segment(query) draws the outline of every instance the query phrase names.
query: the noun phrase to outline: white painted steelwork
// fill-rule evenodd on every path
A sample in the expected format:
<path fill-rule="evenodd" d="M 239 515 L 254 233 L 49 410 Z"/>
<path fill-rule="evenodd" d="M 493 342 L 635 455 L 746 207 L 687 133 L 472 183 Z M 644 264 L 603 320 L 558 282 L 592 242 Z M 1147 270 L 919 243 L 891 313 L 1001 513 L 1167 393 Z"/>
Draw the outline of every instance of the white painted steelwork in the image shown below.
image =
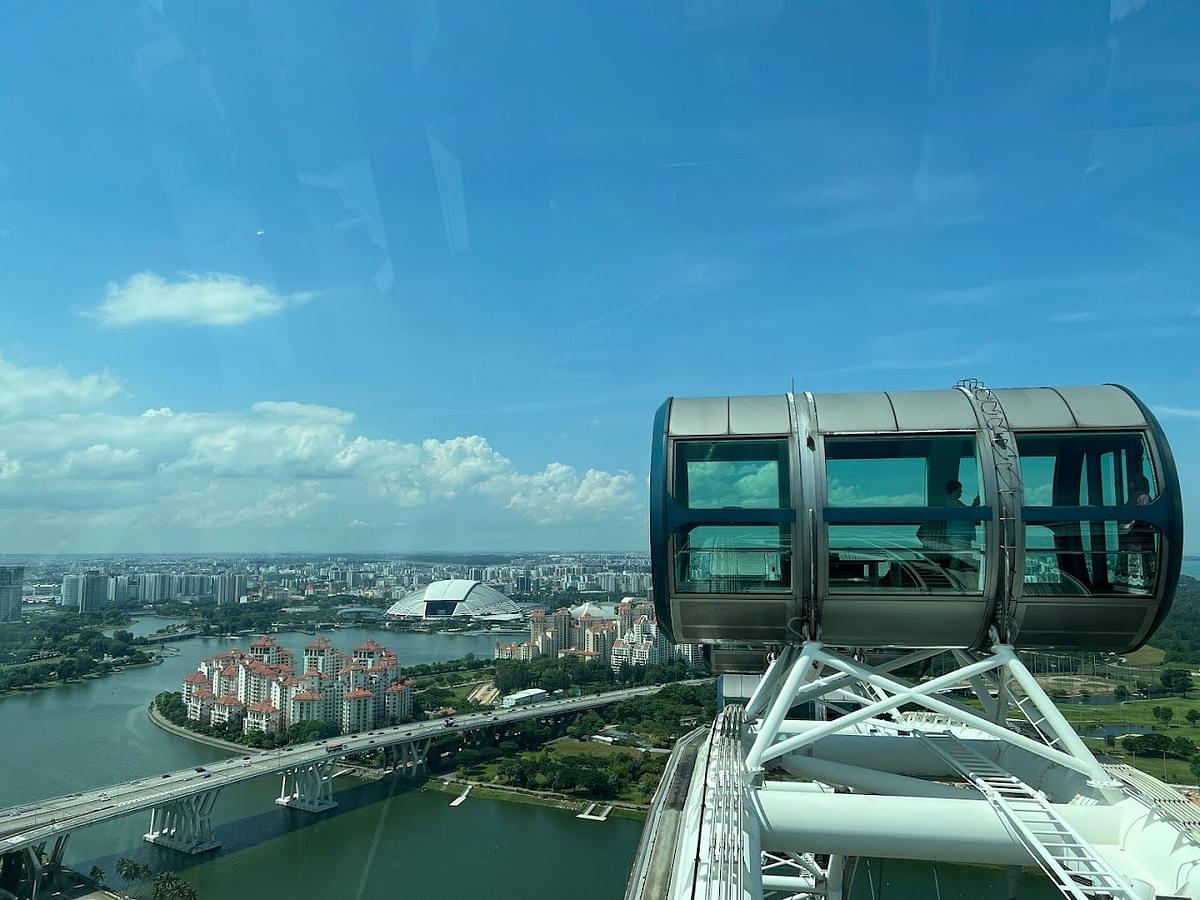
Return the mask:
<path fill-rule="evenodd" d="M 655 851 L 672 859 L 670 882 L 652 896 L 675 900 L 758 900 L 765 897 L 848 899 L 861 860 L 873 857 L 1008 866 L 1008 897 L 1015 896 L 1020 867 L 1040 866 L 1064 895 L 1075 900 L 1200 899 L 1200 817 L 1180 794 L 1144 773 L 1100 764 L 1007 643 L 995 643 L 986 655 L 961 650 L 953 654 L 953 671 L 913 682 L 896 673 L 941 651 L 919 651 L 876 665 L 813 641 L 782 648 L 743 708 L 726 704 L 699 752 L 673 834 L 656 833 Z M 644 879 L 631 879 L 628 900 L 650 900 Z M 965 686 L 974 692 L 977 708 L 945 694 Z"/>

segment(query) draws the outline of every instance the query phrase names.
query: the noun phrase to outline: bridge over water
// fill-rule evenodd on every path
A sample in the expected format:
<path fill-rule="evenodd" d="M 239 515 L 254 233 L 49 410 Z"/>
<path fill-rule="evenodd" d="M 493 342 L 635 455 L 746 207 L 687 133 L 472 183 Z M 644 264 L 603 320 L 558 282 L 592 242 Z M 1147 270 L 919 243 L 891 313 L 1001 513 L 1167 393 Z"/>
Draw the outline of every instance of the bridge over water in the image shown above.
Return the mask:
<path fill-rule="evenodd" d="M 517 721 L 565 715 L 657 693 L 663 685 L 652 685 L 460 716 L 449 725 L 443 720 L 416 722 L 272 750 L 256 751 L 204 766 L 175 771 L 0 810 L 0 888 L 36 900 L 60 869 L 68 837 L 76 829 L 150 809 L 150 827 L 143 839 L 184 853 L 195 854 L 217 848 L 211 814 L 220 791 L 267 775 L 282 775 L 279 805 L 316 813 L 336 807 L 331 785 L 339 759 L 362 752 L 384 750 L 387 767 L 400 776 L 423 774 L 427 751 L 434 737 L 499 726 Z"/>

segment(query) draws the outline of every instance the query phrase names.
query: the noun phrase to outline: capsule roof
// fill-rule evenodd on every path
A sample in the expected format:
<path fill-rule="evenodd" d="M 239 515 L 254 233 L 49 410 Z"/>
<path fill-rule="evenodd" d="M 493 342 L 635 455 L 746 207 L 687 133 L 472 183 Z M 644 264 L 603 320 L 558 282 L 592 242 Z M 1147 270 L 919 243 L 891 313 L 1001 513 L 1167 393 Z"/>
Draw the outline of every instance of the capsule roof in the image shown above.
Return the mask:
<path fill-rule="evenodd" d="M 971 400 L 960 390 L 798 394 L 797 401 L 807 406 L 806 395 L 812 398 L 812 430 L 822 433 L 876 433 L 917 431 L 974 430 L 979 426 Z M 1127 391 L 1115 385 L 1002 389 L 994 391 L 1004 409 L 1010 426 L 1014 431 L 1127 427 L 1144 427 L 1148 424 L 1143 411 Z M 671 436 L 725 436 L 783 434 L 792 432 L 792 410 L 789 395 L 775 395 L 672 399 L 668 429 Z"/>

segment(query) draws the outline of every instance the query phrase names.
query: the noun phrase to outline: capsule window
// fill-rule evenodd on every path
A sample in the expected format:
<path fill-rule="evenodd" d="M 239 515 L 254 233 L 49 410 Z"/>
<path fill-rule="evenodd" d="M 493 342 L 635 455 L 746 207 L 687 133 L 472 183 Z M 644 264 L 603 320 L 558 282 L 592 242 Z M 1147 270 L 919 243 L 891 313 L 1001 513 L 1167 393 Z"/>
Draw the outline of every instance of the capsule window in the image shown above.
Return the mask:
<path fill-rule="evenodd" d="M 1139 432 L 1093 432 L 1065 434 L 1021 434 L 1017 438 L 1026 506 L 1095 506 L 1148 505 L 1158 496 L 1159 488 L 1144 435 Z"/>
<path fill-rule="evenodd" d="M 790 592 L 792 585 L 792 529 L 790 525 L 773 526 L 697 526 L 681 531 L 676 537 L 676 590 L 687 593 L 746 594 Z"/>
<path fill-rule="evenodd" d="M 1150 596 L 1154 594 L 1161 548 L 1161 536 L 1157 528 L 1146 522 L 1132 519 L 1127 521 L 1112 520 L 1096 522 L 1064 521 L 1026 525 L 1024 592 L 1027 596 L 1088 596 L 1121 595 Z"/>
<path fill-rule="evenodd" d="M 870 507 L 967 506 L 983 495 L 974 436 L 931 436 L 906 438 L 825 438 L 827 489 L 827 507 Z"/>
<path fill-rule="evenodd" d="M 828 525 L 829 567 L 829 591 L 834 594 L 885 593 L 922 594 L 977 594 L 982 593 L 985 573 L 985 526 L 978 522 L 955 520 L 899 524 Z"/>
<path fill-rule="evenodd" d="M 878 593 L 919 594 L 982 594 L 985 572 L 985 521 L 988 517 L 974 435 L 935 435 L 906 437 L 828 437 L 825 442 L 827 498 L 825 516 L 827 524 L 829 592 L 836 594 Z M 874 521 L 870 509 L 889 514 Z"/>
<path fill-rule="evenodd" d="M 690 509 L 777 509 L 791 507 L 788 456 L 788 442 L 784 440 L 765 440 L 761 441 L 690 441 L 677 444 L 675 479 L 675 499 Z"/>

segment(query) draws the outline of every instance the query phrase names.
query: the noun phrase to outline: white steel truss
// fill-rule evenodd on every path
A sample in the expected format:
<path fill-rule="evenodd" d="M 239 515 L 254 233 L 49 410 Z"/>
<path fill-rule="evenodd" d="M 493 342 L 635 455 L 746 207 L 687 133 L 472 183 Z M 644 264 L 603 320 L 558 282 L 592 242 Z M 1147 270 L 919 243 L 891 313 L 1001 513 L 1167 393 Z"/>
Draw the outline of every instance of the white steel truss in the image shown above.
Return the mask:
<path fill-rule="evenodd" d="M 725 705 L 696 754 L 686 798 L 679 803 L 676 840 L 645 842 L 656 853 L 670 853 L 670 880 L 663 895 L 673 900 L 761 900 L 764 896 L 848 900 L 855 877 L 873 879 L 869 859 L 888 858 L 982 864 L 1007 868 L 1008 897 L 1016 896 L 1021 867 L 1038 865 L 1065 896 L 1079 900 L 1145 900 L 1159 895 L 1200 900 L 1200 846 L 1191 833 L 1197 820 L 1170 803 L 1171 789 L 1144 775 L 1126 777 L 1101 765 L 1008 644 L 996 643 L 986 655 L 953 651 L 953 670 L 915 682 L 896 672 L 944 653 L 941 649 L 917 650 L 879 664 L 810 641 L 782 648 L 744 706 Z M 947 694 L 950 690 L 972 693 L 975 706 Z M 628 898 L 649 898 L 633 879 Z"/>

